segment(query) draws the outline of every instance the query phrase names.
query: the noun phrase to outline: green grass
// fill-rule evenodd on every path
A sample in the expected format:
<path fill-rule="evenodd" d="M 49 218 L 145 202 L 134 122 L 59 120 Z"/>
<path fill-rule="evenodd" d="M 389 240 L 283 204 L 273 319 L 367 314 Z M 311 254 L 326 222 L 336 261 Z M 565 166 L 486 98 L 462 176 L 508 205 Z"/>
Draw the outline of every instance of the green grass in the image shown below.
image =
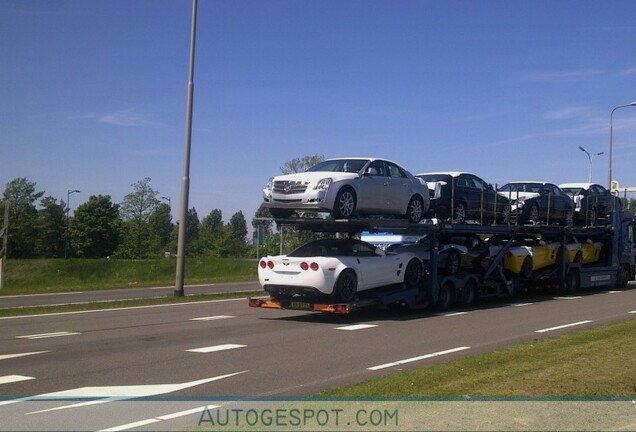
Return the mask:
<path fill-rule="evenodd" d="M 636 357 L 636 318 L 620 323 L 591 329 L 553 338 L 536 340 L 517 346 L 425 368 L 407 371 L 350 386 L 323 392 L 320 396 L 465 396 L 580 397 L 615 396 L 636 397 L 636 369 L 633 362 Z"/>
<path fill-rule="evenodd" d="M 0 291 L 0 295 L 32 294 L 58 292 L 66 292 L 78 290 L 90 290 L 160 286 L 175 286 L 176 259 L 141 260 L 87 259 L 34 259 L 32 260 L 8 260 L 5 267 L 4 287 Z M 252 281 L 257 279 L 257 261 L 250 259 L 197 258 L 199 259 L 187 259 L 185 267 L 185 284 L 217 283 L 226 282 Z"/>

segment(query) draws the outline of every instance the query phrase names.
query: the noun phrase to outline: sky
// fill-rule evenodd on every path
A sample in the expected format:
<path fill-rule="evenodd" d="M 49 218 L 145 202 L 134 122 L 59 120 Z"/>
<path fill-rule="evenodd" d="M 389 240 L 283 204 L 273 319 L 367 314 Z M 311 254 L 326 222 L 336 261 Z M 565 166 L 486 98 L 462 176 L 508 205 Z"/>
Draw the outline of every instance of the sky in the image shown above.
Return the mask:
<path fill-rule="evenodd" d="M 399 163 L 411 172 L 469 171 L 496 185 L 518 180 L 540 180 L 558 183 L 587 181 L 590 164 L 580 145 L 593 154 L 593 181 L 608 185 L 610 113 L 614 107 L 636 101 L 636 2 L 632 0 L 542 0 L 522 1 L 435 0 L 199 0 L 197 15 L 189 202 L 201 220 L 214 209 L 221 209 L 225 223 L 239 210 L 249 223 L 262 201 L 262 187 L 287 161 L 309 155 L 385 157 Z M 66 202 L 68 190 L 81 190 L 69 197 L 71 210 L 100 193 L 119 204 L 137 182 L 148 176 L 152 188 L 171 200 L 173 220 L 177 220 L 183 172 L 192 0 L 0 0 L 0 188 L 19 176 L 36 183 L 37 190 Z M 621 186 L 636 186 L 636 106 L 614 111 L 612 174 Z"/>

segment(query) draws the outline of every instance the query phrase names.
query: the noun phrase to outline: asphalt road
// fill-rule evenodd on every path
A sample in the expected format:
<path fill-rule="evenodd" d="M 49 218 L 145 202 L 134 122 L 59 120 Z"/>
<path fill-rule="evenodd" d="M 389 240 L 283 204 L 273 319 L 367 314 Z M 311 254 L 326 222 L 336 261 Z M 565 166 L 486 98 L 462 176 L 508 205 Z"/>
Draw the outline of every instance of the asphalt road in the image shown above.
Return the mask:
<path fill-rule="evenodd" d="M 101 302 L 171 296 L 174 292 L 174 287 L 155 287 L 149 288 L 120 289 L 61 293 L 26 295 L 0 296 L 0 308 L 9 308 L 66 304 L 75 304 L 91 302 Z M 260 283 L 256 282 L 225 283 L 198 285 L 191 285 L 183 288 L 186 295 L 247 291 L 257 291 L 262 290 Z"/>
<path fill-rule="evenodd" d="M 386 311 L 359 312 L 346 316 L 249 308 L 246 299 L 22 317 L 0 319 L 0 405 L 0 430 L 179 430 L 198 424 L 205 406 L 229 406 L 242 397 L 297 397 L 411 368 L 421 367 L 530 340 L 628 319 L 636 314 L 636 289 L 621 291 L 598 291 L 574 297 L 535 297 L 513 302 L 501 300 L 484 304 L 477 308 L 440 314 L 430 311 L 397 313 Z M 135 403 L 122 400 L 135 397 L 151 398 Z M 238 284 L 235 289 L 251 290 L 251 286 Z"/>

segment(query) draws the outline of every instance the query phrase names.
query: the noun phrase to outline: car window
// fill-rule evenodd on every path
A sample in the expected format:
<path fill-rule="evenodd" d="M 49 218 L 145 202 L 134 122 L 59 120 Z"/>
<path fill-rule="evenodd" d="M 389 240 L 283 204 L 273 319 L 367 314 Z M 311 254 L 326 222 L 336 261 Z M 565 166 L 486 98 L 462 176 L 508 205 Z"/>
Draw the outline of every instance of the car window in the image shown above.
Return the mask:
<path fill-rule="evenodd" d="M 377 161 L 374 161 L 369 165 L 368 170 L 369 175 L 374 176 L 386 176 L 386 167 L 384 161 L 379 160 L 375 160 Z"/>
<path fill-rule="evenodd" d="M 386 168 L 387 166 L 389 176 L 395 178 L 407 178 L 406 174 L 396 165 L 392 163 L 388 162 L 386 162 Z"/>
<path fill-rule="evenodd" d="M 335 159 L 331 160 L 327 160 L 319 163 L 311 167 L 306 171 L 310 172 L 357 172 L 361 171 L 368 161 L 363 159 Z"/>
<path fill-rule="evenodd" d="M 581 188 L 576 188 L 573 187 L 569 188 L 562 188 L 562 189 L 567 195 L 572 196 L 580 195 L 583 193 L 583 189 Z"/>
<path fill-rule="evenodd" d="M 498 191 L 505 192 L 526 192 L 539 193 L 539 192 L 543 185 L 540 183 L 510 183 L 504 186 Z"/>
<path fill-rule="evenodd" d="M 421 174 L 423 175 L 418 175 L 417 177 L 424 180 L 424 181 L 428 183 L 443 182 L 450 184 L 451 180 L 451 176 L 450 175 L 440 174 Z"/>

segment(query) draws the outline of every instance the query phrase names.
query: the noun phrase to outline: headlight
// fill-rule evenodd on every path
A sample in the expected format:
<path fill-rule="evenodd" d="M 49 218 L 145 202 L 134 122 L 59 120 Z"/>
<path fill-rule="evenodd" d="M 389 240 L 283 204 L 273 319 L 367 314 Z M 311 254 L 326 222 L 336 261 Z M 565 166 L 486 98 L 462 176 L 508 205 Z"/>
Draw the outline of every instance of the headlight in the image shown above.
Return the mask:
<path fill-rule="evenodd" d="M 517 201 L 517 208 L 522 208 L 524 206 L 525 202 L 525 198 L 519 198 Z"/>
<path fill-rule="evenodd" d="M 270 178 L 265 188 L 270 191 L 273 189 L 274 180 L 273 176 L 272 178 Z"/>
<path fill-rule="evenodd" d="M 320 179 L 313 188 L 313 190 L 327 190 L 331 184 L 332 180 L 331 178 L 323 178 L 325 179 Z"/>

